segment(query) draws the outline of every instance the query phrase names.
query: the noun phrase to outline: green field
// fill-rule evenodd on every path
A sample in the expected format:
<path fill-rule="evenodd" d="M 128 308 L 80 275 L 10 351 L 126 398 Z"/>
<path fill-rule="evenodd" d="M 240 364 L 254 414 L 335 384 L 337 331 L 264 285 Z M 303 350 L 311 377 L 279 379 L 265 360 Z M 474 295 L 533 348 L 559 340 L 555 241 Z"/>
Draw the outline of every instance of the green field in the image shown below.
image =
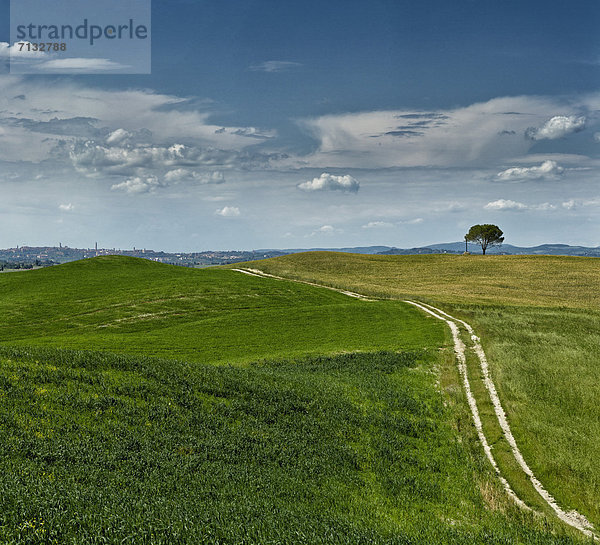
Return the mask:
<path fill-rule="evenodd" d="M 499 304 L 505 305 L 583 308 L 600 308 L 600 266 L 597 258 L 556 256 L 436 255 L 390 256 L 352 254 L 329 252 L 305 252 L 263 261 L 250 262 L 239 266 L 256 267 L 268 272 L 286 277 L 312 281 L 376 296 L 395 298 L 421 298 L 450 303 Z"/>
<path fill-rule="evenodd" d="M 520 447 L 531 468 L 565 509 L 576 509 L 600 528 L 600 466 L 596 463 L 600 455 L 600 327 L 600 261 L 593 258 L 541 256 L 468 256 L 446 255 L 416 256 L 372 256 L 326 253 L 309 253 L 249 264 L 269 273 L 308 280 L 388 298 L 415 297 L 442 307 L 472 324 L 482 339 L 503 404 Z"/>
<path fill-rule="evenodd" d="M 0 539 L 0 543 L 265 544 L 437 544 L 561 544 L 585 542 L 579 534 L 553 519 L 520 511 L 504 494 L 478 443 L 457 374 L 448 331 L 442 323 L 397 300 L 360 301 L 326 289 L 285 281 L 252 277 L 225 269 L 192 270 L 121 257 L 104 257 L 16 275 L 0 275 Z M 342 285 L 353 285 L 344 271 L 356 256 L 335 257 Z M 307 274 L 310 256 L 298 256 L 296 275 Z M 460 311 L 485 325 L 477 309 L 463 306 Z M 507 381 L 501 395 L 512 396 L 520 384 Z M 494 342 L 493 319 L 484 334 Z M 267 263 L 275 273 L 280 260 Z"/>
<path fill-rule="evenodd" d="M 18 274 L 0 275 L 0 341 L 23 345 L 31 344 L 63 348 L 99 350 L 176 358 L 209 363 L 238 363 L 266 357 L 335 353 L 340 351 L 415 348 L 443 342 L 443 327 L 421 318 L 418 311 L 400 304 L 390 305 L 380 302 L 365 303 L 325 289 L 317 289 L 299 284 L 269 281 L 224 269 L 192 269 L 164 265 L 144 260 L 117 256 L 109 256 Z"/>

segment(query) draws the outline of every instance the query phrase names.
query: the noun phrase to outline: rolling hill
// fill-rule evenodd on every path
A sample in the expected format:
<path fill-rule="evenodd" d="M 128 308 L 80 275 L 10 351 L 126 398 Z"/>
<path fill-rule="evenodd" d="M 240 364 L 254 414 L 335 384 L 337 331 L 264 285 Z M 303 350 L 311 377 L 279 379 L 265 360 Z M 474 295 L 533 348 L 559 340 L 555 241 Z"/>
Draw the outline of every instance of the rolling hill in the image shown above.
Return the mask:
<path fill-rule="evenodd" d="M 482 452 L 461 389 L 448 332 L 440 322 L 397 300 L 361 301 L 330 290 L 283 280 L 253 277 L 225 269 L 193 270 L 111 255 L 45 269 L 0 276 L 0 445 L 0 542 L 13 544 L 82 543 L 333 544 L 465 544 L 516 543 L 561 545 L 584 542 L 580 536 L 552 519 L 519 510 L 507 497 Z M 341 284 L 366 286 L 376 278 L 351 254 L 326 254 Z M 320 254 L 304 254 L 261 263 L 274 270 L 296 259 L 296 275 L 321 275 Z M 371 291 L 379 293 L 384 288 L 410 290 L 383 266 L 381 282 Z M 376 264 L 393 258 L 372 256 Z"/>
<path fill-rule="evenodd" d="M 440 337 L 440 332 L 432 333 L 428 327 L 407 317 L 418 313 L 400 304 L 388 305 L 378 302 L 366 305 L 338 293 L 291 283 L 269 282 L 225 269 L 191 269 L 160 264 L 141 259 L 119 256 L 105 256 L 23 273 L 0 275 L 0 339 L 11 344 L 47 346 L 76 349 L 103 350 L 183 359 L 208 363 L 222 362 L 237 363 L 264 357 L 333 353 L 343 350 L 403 348 L 418 347 Z"/>
<path fill-rule="evenodd" d="M 250 265 L 272 274 L 334 286 L 373 296 L 396 298 L 409 297 L 431 302 L 468 321 L 481 337 L 502 402 L 520 447 L 529 465 L 559 503 L 567 509 L 576 509 L 596 525 L 600 527 L 600 470 L 595 462 L 600 455 L 600 410 L 596 401 L 600 396 L 600 290 L 600 262 L 595 258 L 560 256 L 429 255 L 419 256 L 371 256 L 324 253 L 310 253 L 253 263 Z M 496 439 L 494 448 L 503 470 L 519 493 L 533 501 L 535 497 L 527 477 L 515 469 L 508 444 L 491 422 L 493 410 L 482 384 L 475 396 L 483 411 L 485 432 Z M 480 370 L 472 364 L 470 371 L 474 380 L 481 376 Z"/>

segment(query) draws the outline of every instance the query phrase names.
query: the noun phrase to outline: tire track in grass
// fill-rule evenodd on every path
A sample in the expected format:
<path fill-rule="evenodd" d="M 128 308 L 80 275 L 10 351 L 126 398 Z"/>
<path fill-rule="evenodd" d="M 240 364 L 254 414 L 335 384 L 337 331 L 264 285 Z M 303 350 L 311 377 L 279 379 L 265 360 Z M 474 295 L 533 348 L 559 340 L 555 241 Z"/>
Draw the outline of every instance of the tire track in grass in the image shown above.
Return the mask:
<path fill-rule="evenodd" d="M 289 281 L 310 285 L 315 287 L 326 288 L 330 290 L 338 292 L 351 297 L 367 301 L 371 301 L 375 300 L 364 295 L 339 288 L 328 286 L 307 281 L 286 278 L 266 273 L 257 269 L 248 268 L 240 269 L 235 268 L 231 270 L 243 273 L 251 276 L 271 278 L 280 280 Z"/>
<path fill-rule="evenodd" d="M 510 427 L 489 371 L 489 366 L 479 338 L 469 324 L 448 314 L 442 310 L 425 303 L 406 300 L 404 302 L 414 306 L 438 319 L 444 321 L 449 327 L 452 333 L 459 372 L 462 379 L 473 421 L 486 456 L 507 493 L 521 508 L 531 511 L 529 506 L 519 498 L 501 472 L 494 458 L 491 447 L 484 433 L 475 398 L 472 392 L 467 372 L 466 357 L 466 346 L 460 336 L 459 323 L 466 329 L 470 337 L 471 347 L 479 359 L 483 380 L 493 405 L 495 414 L 502 431 L 518 464 L 528 477 L 537 492 L 556 514 L 559 519 L 581 532 L 594 540 L 599 539 L 591 523 L 581 514 L 574 510 L 566 512 L 559 506 L 554 498 L 543 486 L 530 469 L 519 449 Z M 345 290 L 311 282 L 286 278 L 266 273 L 258 269 L 245 268 L 232 270 L 253 276 L 291 281 L 329 289 L 349 296 L 368 301 L 374 300 L 364 295 Z"/>
<path fill-rule="evenodd" d="M 406 301 L 434 315 L 434 311 L 440 314 L 439 318 L 445 320 L 450 326 L 451 322 L 457 330 L 456 322 L 462 324 L 470 335 L 473 350 L 479 359 L 483 380 L 493 405 L 495 414 L 504 436 L 509 444 L 514 457 L 523 471 L 528 477 L 535 489 L 542 498 L 553 510 L 562 521 L 579 530 L 589 537 L 597 539 L 598 537 L 593 530 L 593 526 L 584 516 L 575 510 L 565 511 L 558 505 L 555 499 L 544 487 L 531 470 L 519 449 L 509 424 L 493 381 L 490 374 L 488 362 L 479 337 L 474 332 L 473 328 L 464 321 L 453 317 L 443 311 L 425 303 L 418 304 L 411 301 Z"/>
<path fill-rule="evenodd" d="M 471 415 L 480 441 L 487 457 L 506 492 L 515 502 L 519 506 L 527 510 L 531 510 L 531 508 L 517 496 L 506 479 L 503 477 L 492 453 L 492 449 L 484 433 L 482 424 L 474 395 L 473 395 L 468 377 L 465 352 L 466 347 L 460 336 L 460 332 L 458 327 L 451 317 L 446 318 L 433 311 L 434 307 L 428 308 L 423 304 L 407 300 L 405 302 L 418 308 L 440 320 L 444 321 L 449 327 L 452 333 L 454 344 L 454 351 L 457 359 L 459 372 L 463 381 L 463 385 L 471 411 Z"/>

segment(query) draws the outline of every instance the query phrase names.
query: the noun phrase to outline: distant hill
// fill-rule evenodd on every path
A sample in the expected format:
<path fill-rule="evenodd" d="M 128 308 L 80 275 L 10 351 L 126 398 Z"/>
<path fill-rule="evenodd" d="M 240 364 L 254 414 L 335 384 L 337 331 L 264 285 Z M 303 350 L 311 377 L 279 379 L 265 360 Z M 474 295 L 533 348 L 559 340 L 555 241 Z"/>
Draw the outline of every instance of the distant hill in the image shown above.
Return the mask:
<path fill-rule="evenodd" d="M 313 251 L 332 251 L 345 253 L 372 254 L 381 254 L 393 248 L 389 246 L 363 246 L 359 247 L 329 248 L 310 248 L 288 249 L 277 250 L 273 249 L 266 249 L 254 250 L 258 254 L 272 252 L 279 252 L 283 254 L 292 254 Z"/>
<path fill-rule="evenodd" d="M 451 249 L 436 248 L 428 247 L 414 247 L 406 249 L 400 248 L 391 248 L 384 251 L 378 252 L 378 255 L 414 255 L 429 254 L 452 253 L 462 253 L 457 250 Z M 464 252 L 464 246 L 463 249 Z"/>
<path fill-rule="evenodd" d="M 452 253 L 462 254 L 465 250 L 464 242 L 457 242 L 430 244 L 422 247 L 402 248 L 386 246 L 370 246 L 335 248 L 316 248 L 269 250 L 256 250 L 255 254 L 260 255 L 278 252 L 282 255 L 313 251 L 331 251 L 347 253 L 387 255 L 416 255 L 429 254 Z M 499 247 L 489 248 L 486 253 L 500 255 L 555 255 L 600 257 L 600 247 L 573 246 L 565 244 L 545 244 L 532 247 L 522 247 L 509 244 L 504 244 Z M 474 244 L 468 244 L 468 251 L 472 253 L 481 253 L 481 248 Z"/>
<path fill-rule="evenodd" d="M 421 247 L 401 248 L 382 245 L 334 248 L 263 249 L 250 251 L 230 250 L 215 250 L 174 253 L 134 248 L 130 250 L 97 248 L 91 249 L 80 249 L 63 246 L 55 247 L 34 247 L 24 246 L 7 249 L 0 249 L 0 271 L 5 269 L 27 269 L 47 266 L 100 256 L 119 255 L 141 258 L 152 261 L 194 268 L 259 260 L 287 255 L 313 251 L 322 251 L 374 255 L 412 255 L 453 253 L 460 254 L 466 249 L 463 241 L 433 244 Z M 488 249 L 487 253 L 509 255 L 555 255 L 600 257 L 600 247 L 571 246 L 564 244 L 546 244 L 533 247 L 522 247 L 504 244 L 502 246 Z M 481 249 L 477 245 L 469 244 L 468 248 L 471 253 L 481 253 Z"/>
<path fill-rule="evenodd" d="M 585 256 L 600 257 L 600 247 L 595 247 L 573 246 L 565 244 L 545 244 L 532 247 L 521 247 L 508 244 L 504 244 L 499 247 L 489 248 L 486 253 L 492 254 L 513 255 L 554 255 Z M 380 254 L 395 254 L 398 249 L 397 253 L 408 254 L 431 253 L 462 253 L 465 249 L 465 242 L 453 242 L 451 243 L 433 244 L 423 248 L 414 248 L 410 250 L 405 250 L 393 248 Z M 478 246 L 473 244 L 468 244 L 468 250 L 472 253 L 480 253 L 482 249 Z"/>

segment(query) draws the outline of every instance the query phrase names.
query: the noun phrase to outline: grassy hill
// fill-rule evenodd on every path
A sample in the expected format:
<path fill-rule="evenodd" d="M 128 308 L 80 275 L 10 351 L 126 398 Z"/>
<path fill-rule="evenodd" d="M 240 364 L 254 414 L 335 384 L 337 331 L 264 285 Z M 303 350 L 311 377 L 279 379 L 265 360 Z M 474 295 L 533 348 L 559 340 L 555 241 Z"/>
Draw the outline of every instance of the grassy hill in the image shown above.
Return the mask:
<path fill-rule="evenodd" d="M 51 346 L 64 348 L 99 350 L 186 359 L 191 361 L 241 363 L 265 357 L 301 355 L 311 353 L 325 354 L 351 350 L 414 348 L 443 342 L 443 329 L 404 305 L 389 305 L 379 302 L 362 302 L 328 290 L 256 278 L 229 270 L 209 269 L 200 270 L 164 265 L 140 259 L 118 256 L 106 256 L 19 274 L 0 275 L 0 342 L 13 344 Z"/>
<path fill-rule="evenodd" d="M 600 267 L 596 258 L 561 256 L 428 255 L 392 256 L 345 254 L 330 252 L 310 252 L 237 265 L 258 268 L 281 276 L 318 282 L 376 296 L 399 298 L 413 297 L 430 298 L 438 302 L 456 303 L 533 305 L 546 307 L 595 308 L 600 307 Z"/>
<path fill-rule="evenodd" d="M 583 542 L 579 535 L 553 520 L 519 511 L 504 494 L 477 442 L 443 324 L 398 301 L 361 301 L 324 289 L 285 281 L 256 278 L 225 269 L 191 270 L 122 257 L 105 257 L 32 272 L 0 276 L 0 481 L 0 542 L 10 544 L 82 543 L 189 544 L 448 544 L 562 544 Z"/>
<path fill-rule="evenodd" d="M 542 256 L 483 256 L 477 255 L 375 256 L 310 253 L 248 264 L 273 274 L 304 279 L 372 295 L 397 298 L 412 297 L 431 302 L 470 322 L 481 336 L 504 407 L 519 445 L 532 470 L 565 509 L 576 509 L 600 528 L 600 467 L 596 462 L 600 457 L 600 350 L 600 261 L 594 258 Z M 520 491 L 529 485 L 513 480 L 512 484 Z M 499 453 L 505 447 L 501 442 L 495 447 Z M 478 400 L 485 409 L 485 401 L 481 395 Z M 504 466 L 509 474 L 513 469 Z"/>

